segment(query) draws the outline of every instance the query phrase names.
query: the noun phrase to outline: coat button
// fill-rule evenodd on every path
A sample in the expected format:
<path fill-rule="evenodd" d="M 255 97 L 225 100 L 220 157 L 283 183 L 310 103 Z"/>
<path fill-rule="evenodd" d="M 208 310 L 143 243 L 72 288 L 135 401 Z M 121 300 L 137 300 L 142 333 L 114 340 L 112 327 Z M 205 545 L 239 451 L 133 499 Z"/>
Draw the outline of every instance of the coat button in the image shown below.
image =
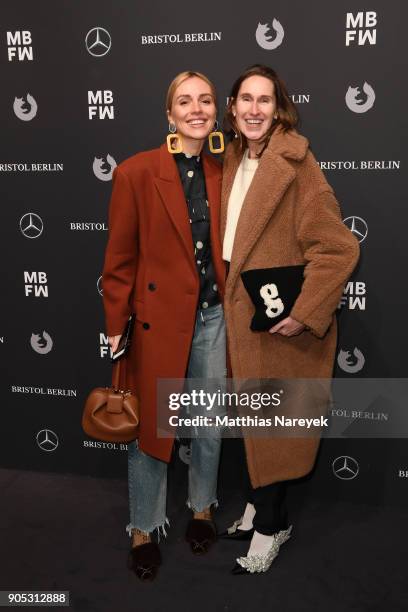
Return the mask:
<path fill-rule="evenodd" d="M 151 282 L 148 285 L 148 289 L 151 291 L 155 291 L 156 289 L 156 284 Z"/>
<path fill-rule="evenodd" d="M 143 325 L 142 325 L 145 330 L 151 329 L 150 328 L 150 324 L 146 322 L 144 322 Z"/>

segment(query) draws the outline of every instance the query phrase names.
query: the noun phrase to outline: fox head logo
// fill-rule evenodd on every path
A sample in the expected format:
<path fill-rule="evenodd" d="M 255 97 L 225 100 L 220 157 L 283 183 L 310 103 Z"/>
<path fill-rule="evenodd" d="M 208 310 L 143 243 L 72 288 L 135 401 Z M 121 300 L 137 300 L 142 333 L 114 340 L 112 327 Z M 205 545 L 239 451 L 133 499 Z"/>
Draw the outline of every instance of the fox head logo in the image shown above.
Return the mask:
<path fill-rule="evenodd" d="M 20 120 L 25 121 L 29 121 L 33 119 L 37 114 L 38 106 L 36 101 L 33 96 L 28 93 L 26 97 L 26 101 L 24 101 L 24 98 L 14 98 L 13 109 L 15 114 Z M 27 109 L 26 105 L 31 106 Z"/>
<path fill-rule="evenodd" d="M 108 154 L 105 158 L 94 158 L 93 167 L 93 171 L 96 177 L 100 180 L 105 181 L 109 181 L 112 179 L 113 171 L 117 165 L 116 161 L 112 156 Z"/>
<path fill-rule="evenodd" d="M 354 360 L 349 351 L 340 350 L 337 360 L 339 367 L 344 371 L 352 374 L 356 373 L 362 369 L 365 363 L 365 358 L 361 351 L 355 346 L 353 352 Z"/>
<path fill-rule="evenodd" d="M 346 103 L 348 108 L 352 111 L 356 113 L 365 113 L 373 107 L 375 99 L 375 93 L 373 88 L 365 81 L 362 90 L 366 95 L 366 99 L 365 103 L 359 96 L 360 94 L 360 87 L 353 87 L 349 86 L 345 98 Z"/>
<path fill-rule="evenodd" d="M 42 334 L 32 334 L 31 336 L 30 343 L 34 351 L 40 354 L 45 354 L 51 351 L 53 344 L 52 338 L 50 336 L 47 332 L 43 331 Z"/>
<path fill-rule="evenodd" d="M 260 47 L 267 50 L 271 50 L 275 49 L 282 43 L 284 36 L 284 30 L 281 24 L 277 19 L 273 19 L 272 28 L 275 32 L 275 36 L 273 39 L 271 33 L 267 34 L 271 27 L 267 23 L 263 24 L 259 23 L 256 32 L 256 40 Z"/>

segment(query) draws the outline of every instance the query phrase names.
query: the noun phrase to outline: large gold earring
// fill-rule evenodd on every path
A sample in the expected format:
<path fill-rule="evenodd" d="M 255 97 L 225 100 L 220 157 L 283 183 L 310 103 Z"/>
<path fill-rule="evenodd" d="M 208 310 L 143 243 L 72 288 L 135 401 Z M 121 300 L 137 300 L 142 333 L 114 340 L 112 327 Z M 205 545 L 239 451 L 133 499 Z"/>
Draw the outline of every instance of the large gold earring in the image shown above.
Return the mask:
<path fill-rule="evenodd" d="M 208 137 L 209 143 L 209 148 L 212 153 L 222 153 L 225 149 L 223 133 L 220 131 L 218 131 L 218 122 L 216 119 L 216 124 L 214 127 L 214 131 L 210 133 Z M 219 145 L 218 147 L 214 146 L 213 141 L 214 138 L 219 138 Z"/>
<path fill-rule="evenodd" d="M 182 148 L 182 140 L 180 135 L 176 133 L 176 126 L 169 123 L 169 132 L 170 132 L 167 136 L 167 146 L 169 153 L 174 154 L 181 153 L 183 149 Z M 176 142 L 176 145 L 173 144 Z"/>

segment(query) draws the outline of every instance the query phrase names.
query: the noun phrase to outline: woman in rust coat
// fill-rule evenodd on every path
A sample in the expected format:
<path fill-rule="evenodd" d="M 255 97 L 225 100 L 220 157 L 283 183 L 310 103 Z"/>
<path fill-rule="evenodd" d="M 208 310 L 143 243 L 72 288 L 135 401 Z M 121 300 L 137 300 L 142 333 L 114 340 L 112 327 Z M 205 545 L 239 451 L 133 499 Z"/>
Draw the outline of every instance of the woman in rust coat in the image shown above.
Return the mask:
<path fill-rule="evenodd" d="M 345 284 L 356 263 L 359 251 L 358 242 L 342 222 L 339 206 L 333 193 L 310 150 L 308 141 L 296 131 L 297 113 L 282 81 L 274 71 L 266 66 L 256 65 L 245 71 L 233 85 L 227 112 L 228 122 L 236 136 L 227 148 L 224 165 L 221 212 L 221 231 L 224 259 L 230 263 L 224 303 L 229 350 L 233 377 L 239 379 L 328 379 L 332 376 L 337 334 L 335 312 Z M 284 504 L 286 481 L 306 475 L 313 468 L 319 444 L 319 437 L 253 438 L 244 439 L 249 481 L 247 503 L 243 516 L 223 535 L 230 539 L 249 539 L 251 543 L 247 556 L 238 558 L 233 573 L 262 572 L 267 570 L 278 553 L 280 545 L 289 538 L 291 529 Z M 300 292 L 288 316 L 274 326 L 272 318 L 269 331 L 253 332 L 249 327 L 255 309 L 241 279 L 242 271 L 270 269 L 287 266 L 304 266 L 303 281 Z M 299 417 L 303 416 L 303 406 L 299 406 Z"/>
<path fill-rule="evenodd" d="M 151 539 L 152 531 L 159 530 L 165 535 L 167 466 L 171 458 L 174 439 L 157 437 L 157 408 L 156 387 L 158 379 L 209 378 L 226 374 L 225 331 L 221 302 L 224 289 L 225 270 L 219 236 L 219 216 L 221 177 L 220 165 L 211 157 L 200 153 L 216 122 L 216 100 L 214 86 L 203 74 L 186 71 L 175 78 L 169 88 L 166 106 L 170 132 L 175 136 L 159 148 L 134 155 L 115 168 L 109 215 L 109 234 L 103 273 L 103 294 L 107 331 L 111 347 L 114 351 L 130 314 L 135 312 L 136 320 L 130 351 L 126 358 L 126 374 L 122 384 L 136 393 L 140 401 L 140 435 L 136 442 L 129 444 L 128 464 L 130 519 L 127 530 L 132 539 L 130 562 L 138 578 L 153 579 L 161 560 L 158 544 Z M 195 514 L 187 527 L 186 537 L 194 553 L 203 553 L 215 539 L 216 534 L 210 507 L 216 503 L 216 486 L 221 439 L 216 433 L 211 438 L 192 439 L 189 471 L 188 504 Z"/>

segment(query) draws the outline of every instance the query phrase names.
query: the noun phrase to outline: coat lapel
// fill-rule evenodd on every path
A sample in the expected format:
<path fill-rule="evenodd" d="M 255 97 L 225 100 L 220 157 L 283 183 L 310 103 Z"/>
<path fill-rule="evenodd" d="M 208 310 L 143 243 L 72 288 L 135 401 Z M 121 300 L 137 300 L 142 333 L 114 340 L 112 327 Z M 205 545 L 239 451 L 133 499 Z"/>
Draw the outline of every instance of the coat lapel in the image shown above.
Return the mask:
<path fill-rule="evenodd" d="M 222 176 L 221 167 L 214 161 L 206 155 L 203 155 L 203 164 L 206 186 L 207 197 L 210 213 L 210 229 L 211 243 L 212 259 L 216 274 L 220 293 L 222 297 L 224 293 L 226 271 L 223 265 L 222 254 L 222 243 L 220 237 L 220 209 L 221 187 L 221 180 Z"/>
<path fill-rule="evenodd" d="M 214 165 L 208 158 L 207 155 L 203 155 L 203 167 L 205 178 L 207 197 L 210 209 L 210 214 L 211 226 L 214 226 L 219 240 L 219 234 L 220 210 L 219 204 L 221 192 L 221 170 Z"/>
<path fill-rule="evenodd" d="M 154 180 L 162 201 L 183 243 L 190 261 L 196 274 L 193 244 L 188 212 L 183 189 L 179 175 L 177 165 L 168 150 L 165 143 L 160 148 L 160 176 Z"/>

